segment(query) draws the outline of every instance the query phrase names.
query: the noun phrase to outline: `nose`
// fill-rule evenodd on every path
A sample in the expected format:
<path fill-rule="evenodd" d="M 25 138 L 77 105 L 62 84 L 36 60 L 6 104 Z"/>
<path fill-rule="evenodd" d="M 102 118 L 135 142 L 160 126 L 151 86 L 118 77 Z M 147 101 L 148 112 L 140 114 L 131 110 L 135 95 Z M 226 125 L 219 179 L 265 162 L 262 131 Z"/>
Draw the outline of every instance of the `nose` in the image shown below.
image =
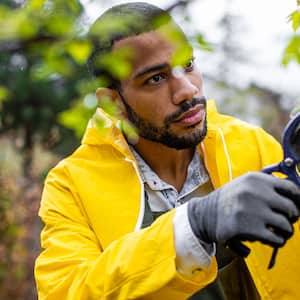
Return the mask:
<path fill-rule="evenodd" d="M 188 101 L 192 99 L 196 94 L 199 94 L 201 87 L 201 83 L 199 88 L 196 84 L 197 83 L 193 83 L 190 78 L 186 75 L 183 75 L 179 77 L 173 77 L 172 80 L 172 96 L 173 102 L 176 106 L 182 102 Z"/>

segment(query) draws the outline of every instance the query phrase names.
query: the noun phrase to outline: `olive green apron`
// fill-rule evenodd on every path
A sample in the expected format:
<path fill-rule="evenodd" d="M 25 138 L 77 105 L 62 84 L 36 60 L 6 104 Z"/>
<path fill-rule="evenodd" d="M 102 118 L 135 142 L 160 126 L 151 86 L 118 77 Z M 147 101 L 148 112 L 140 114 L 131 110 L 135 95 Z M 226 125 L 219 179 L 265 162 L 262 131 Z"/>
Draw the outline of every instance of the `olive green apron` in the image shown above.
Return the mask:
<path fill-rule="evenodd" d="M 188 299 L 193 300 L 259 300 L 261 299 L 254 284 L 246 265 L 243 259 L 238 256 L 229 249 L 218 243 L 216 252 L 216 256 L 219 268 L 218 276 L 214 282 L 202 290 L 196 293 Z M 142 227 L 144 228 L 152 224 L 154 220 L 165 212 L 152 212 L 148 202 L 148 196 L 145 192 L 145 212 Z"/>

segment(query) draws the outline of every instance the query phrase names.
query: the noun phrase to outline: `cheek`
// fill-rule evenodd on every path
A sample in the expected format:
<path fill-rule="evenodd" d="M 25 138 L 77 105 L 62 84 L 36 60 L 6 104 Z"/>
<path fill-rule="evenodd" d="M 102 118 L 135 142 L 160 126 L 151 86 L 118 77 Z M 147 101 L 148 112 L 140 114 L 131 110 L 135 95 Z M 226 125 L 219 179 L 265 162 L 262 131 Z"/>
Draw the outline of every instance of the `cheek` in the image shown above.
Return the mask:
<path fill-rule="evenodd" d="M 155 93 L 150 100 L 151 102 L 148 107 L 148 111 L 147 112 L 149 117 L 155 122 L 160 125 L 163 125 L 165 118 L 176 111 L 178 108 L 172 103 L 169 91 L 167 87 L 161 89 L 159 93 Z"/>
<path fill-rule="evenodd" d="M 163 107 L 160 106 L 160 103 L 156 103 L 159 101 L 154 101 L 154 97 L 149 98 L 141 95 L 135 94 L 134 100 L 133 98 L 128 98 L 127 96 L 127 102 L 132 110 L 140 117 L 145 120 L 149 121 L 154 124 L 158 125 L 159 120 L 162 118 L 161 114 L 163 114 Z"/>
<path fill-rule="evenodd" d="M 202 93 L 203 81 L 201 73 L 197 70 L 195 70 L 191 75 L 191 81 L 199 90 L 202 95 Z"/>
<path fill-rule="evenodd" d="M 137 87 L 135 90 L 127 87 L 126 91 L 124 88 L 123 94 L 129 105 L 139 116 L 148 121 L 158 126 L 163 126 L 165 118 L 176 111 L 177 107 L 173 105 L 170 96 L 170 91 L 167 84 L 162 86 L 157 88 L 150 91 L 140 91 Z"/>
<path fill-rule="evenodd" d="M 167 106 L 168 92 L 167 88 L 160 88 L 155 91 L 147 92 L 140 92 L 136 91 L 133 93 L 127 93 L 127 97 L 129 105 L 136 111 L 136 113 L 140 114 L 148 119 L 155 120 L 161 116 L 165 115 L 167 112 Z"/>
<path fill-rule="evenodd" d="M 163 104 L 159 101 L 153 101 L 153 100 L 149 103 L 145 103 L 142 109 L 146 118 L 154 123 L 162 123 L 163 120 L 166 112 L 166 110 Z"/>

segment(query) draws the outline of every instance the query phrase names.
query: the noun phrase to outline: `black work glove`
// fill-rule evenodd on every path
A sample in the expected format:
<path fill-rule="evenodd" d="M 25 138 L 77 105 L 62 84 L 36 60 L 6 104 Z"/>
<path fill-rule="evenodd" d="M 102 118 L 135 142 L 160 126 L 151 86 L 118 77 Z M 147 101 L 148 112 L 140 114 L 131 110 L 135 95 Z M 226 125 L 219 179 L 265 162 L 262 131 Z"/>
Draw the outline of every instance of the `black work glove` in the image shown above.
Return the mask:
<path fill-rule="evenodd" d="M 188 204 L 188 216 L 193 231 L 196 236 L 203 241 L 208 243 L 215 242 L 225 242 L 231 239 L 235 239 L 253 241 L 258 241 L 276 247 L 283 246 L 285 242 L 293 233 L 292 223 L 298 219 L 300 207 L 300 188 L 291 181 L 277 178 L 271 175 L 257 172 L 252 172 L 237 178 L 227 184 L 204 197 L 191 199 Z"/>

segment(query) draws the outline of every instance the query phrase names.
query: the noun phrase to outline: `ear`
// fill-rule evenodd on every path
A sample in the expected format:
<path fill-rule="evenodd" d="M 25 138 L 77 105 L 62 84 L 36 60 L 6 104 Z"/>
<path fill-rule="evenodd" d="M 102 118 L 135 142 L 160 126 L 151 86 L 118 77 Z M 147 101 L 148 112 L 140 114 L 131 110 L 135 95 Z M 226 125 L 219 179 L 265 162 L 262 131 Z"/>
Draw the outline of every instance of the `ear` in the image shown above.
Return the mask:
<path fill-rule="evenodd" d="M 122 100 L 117 90 L 103 87 L 96 89 L 96 96 L 101 107 L 101 101 L 108 99 L 118 106 L 117 107 L 121 110 L 120 111 L 122 116 L 123 116 L 126 114 L 126 110 Z"/>

